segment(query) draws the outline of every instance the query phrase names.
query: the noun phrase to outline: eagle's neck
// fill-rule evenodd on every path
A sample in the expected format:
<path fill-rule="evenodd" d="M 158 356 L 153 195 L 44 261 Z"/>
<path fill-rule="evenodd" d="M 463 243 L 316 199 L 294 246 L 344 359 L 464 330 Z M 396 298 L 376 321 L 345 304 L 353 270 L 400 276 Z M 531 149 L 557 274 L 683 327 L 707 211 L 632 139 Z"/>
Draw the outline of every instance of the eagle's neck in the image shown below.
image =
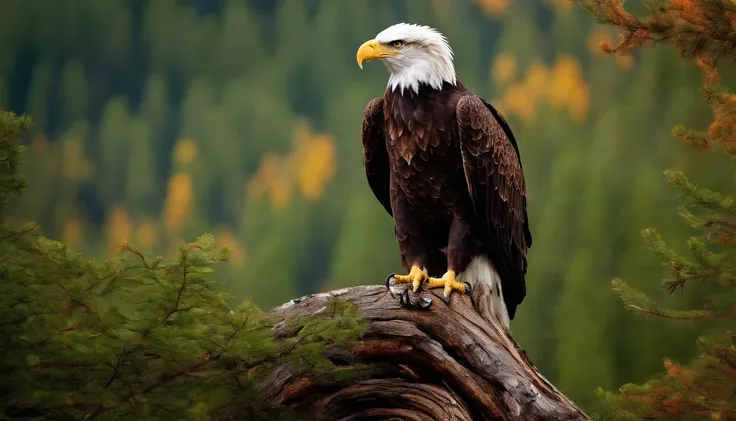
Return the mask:
<path fill-rule="evenodd" d="M 397 101 L 405 106 L 414 107 L 419 107 L 420 105 L 417 101 L 423 102 L 429 99 L 436 99 L 441 98 L 446 99 L 447 97 L 466 92 L 466 88 L 457 80 L 453 82 L 442 82 L 438 87 L 425 82 L 418 83 L 416 89 L 403 89 L 399 86 L 388 86 L 386 92 L 386 97 L 390 102 Z"/>
<path fill-rule="evenodd" d="M 410 90 L 417 94 L 421 85 L 427 85 L 436 90 L 442 90 L 444 84 L 456 85 L 457 81 L 456 75 L 453 63 L 450 58 L 440 57 L 435 60 L 421 60 L 405 65 L 404 63 L 386 62 L 390 72 L 387 88 L 394 90 L 398 89 L 402 93 L 406 90 Z"/>

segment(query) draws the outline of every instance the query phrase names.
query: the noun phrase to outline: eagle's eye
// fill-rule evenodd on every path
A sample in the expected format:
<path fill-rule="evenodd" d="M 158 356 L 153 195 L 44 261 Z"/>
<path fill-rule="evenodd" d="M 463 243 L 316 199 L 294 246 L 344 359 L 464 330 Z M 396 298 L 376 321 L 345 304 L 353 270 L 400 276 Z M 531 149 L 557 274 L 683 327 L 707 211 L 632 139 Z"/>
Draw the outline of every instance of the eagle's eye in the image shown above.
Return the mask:
<path fill-rule="evenodd" d="M 394 40 L 396 41 L 392 41 L 391 44 L 394 48 L 399 48 L 403 46 L 404 44 L 404 42 L 400 40 Z"/>

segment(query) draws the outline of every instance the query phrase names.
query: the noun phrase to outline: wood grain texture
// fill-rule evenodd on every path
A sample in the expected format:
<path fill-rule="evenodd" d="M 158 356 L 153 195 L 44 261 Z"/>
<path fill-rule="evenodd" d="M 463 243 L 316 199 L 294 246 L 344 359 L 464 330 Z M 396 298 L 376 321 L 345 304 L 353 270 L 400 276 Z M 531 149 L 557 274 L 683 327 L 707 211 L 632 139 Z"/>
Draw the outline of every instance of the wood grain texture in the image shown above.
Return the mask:
<path fill-rule="evenodd" d="M 281 367 L 261 385 L 261 396 L 270 402 L 308 409 L 315 420 L 561 420 L 588 420 L 587 416 L 539 373 L 515 341 L 495 320 L 484 307 L 490 291 L 481 287 L 474 290 L 471 295 L 455 294 L 446 303 L 441 296 L 441 290 L 420 290 L 417 297 L 403 285 L 392 285 L 393 291 L 413 301 L 429 298 L 432 302 L 425 310 L 409 308 L 382 286 L 361 286 L 302 297 L 272 310 L 269 314 L 280 321 L 293 317 L 322 313 L 330 297 L 338 296 L 352 302 L 370 322 L 370 327 L 360 340 L 347 350 L 335 351 L 329 357 L 336 360 L 361 362 L 380 367 L 371 378 L 346 384 L 317 383 L 308 378 L 297 377 L 288 367 Z"/>

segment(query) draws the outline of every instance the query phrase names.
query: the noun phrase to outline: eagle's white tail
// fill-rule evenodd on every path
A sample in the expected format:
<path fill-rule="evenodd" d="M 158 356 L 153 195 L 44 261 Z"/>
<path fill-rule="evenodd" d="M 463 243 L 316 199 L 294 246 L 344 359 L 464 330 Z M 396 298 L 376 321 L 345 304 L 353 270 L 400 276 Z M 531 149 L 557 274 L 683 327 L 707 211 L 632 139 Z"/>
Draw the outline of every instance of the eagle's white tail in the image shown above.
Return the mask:
<path fill-rule="evenodd" d="M 506 305 L 504 300 L 500 277 L 493 264 L 487 256 L 481 255 L 474 257 L 465 270 L 457 276 L 459 282 L 467 282 L 471 285 L 471 289 L 480 284 L 487 284 L 490 288 L 490 299 L 488 304 L 490 312 L 507 330 L 510 326 L 510 321 Z"/>

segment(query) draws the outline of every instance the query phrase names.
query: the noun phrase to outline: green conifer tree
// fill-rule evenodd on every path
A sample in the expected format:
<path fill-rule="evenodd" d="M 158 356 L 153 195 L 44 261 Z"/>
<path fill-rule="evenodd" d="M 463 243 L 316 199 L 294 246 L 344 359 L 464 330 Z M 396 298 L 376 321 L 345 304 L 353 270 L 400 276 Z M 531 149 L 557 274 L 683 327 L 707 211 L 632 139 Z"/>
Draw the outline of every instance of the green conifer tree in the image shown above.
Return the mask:
<path fill-rule="evenodd" d="M 680 192 L 686 203 L 679 213 L 697 232 L 686 241 L 686 253 L 666 243 L 655 228 L 645 229 L 642 233 L 648 247 L 659 256 L 669 271 L 662 285 L 670 292 L 687 291 L 686 297 L 699 297 L 702 303 L 693 307 L 687 299 L 685 305 L 664 306 L 658 303 L 646 293 L 629 285 L 620 279 L 613 280 L 613 287 L 628 308 L 638 313 L 673 320 L 692 320 L 706 323 L 705 333 L 698 341 L 697 355 L 693 361 L 685 365 L 665 359 L 666 373 L 641 384 L 626 384 L 617 393 L 598 391 L 607 405 L 604 419 L 650 420 L 736 420 L 736 404 L 732 398 L 736 386 L 736 347 L 734 343 L 734 323 L 733 284 L 736 277 L 736 248 L 733 241 L 736 236 L 734 197 L 694 183 L 681 171 L 667 170 L 664 175 Z M 603 45 L 604 52 L 619 54 L 656 43 L 670 43 L 687 60 L 695 61 L 702 70 L 705 96 L 713 111 L 713 120 L 706 131 L 689 130 L 677 125 L 672 131 L 673 135 L 697 149 L 711 149 L 719 151 L 736 159 L 736 97 L 719 84 L 719 64 L 736 65 L 736 55 L 733 47 L 736 40 L 736 4 L 727 0 L 695 0 L 662 2 L 648 1 L 649 15 L 641 19 L 627 12 L 619 0 L 580 0 L 599 22 L 616 25 L 621 32 L 621 41 L 617 46 Z"/>
<path fill-rule="evenodd" d="M 0 417 L 30 419 L 124 419 L 280 419 L 288 409 L 266 406 L 257 400 L 255 385 L 274 367 L 287 364 L 312 376 L 359 374 L 358 367 L 336 368 L 325 356 L 325 346 L 345 346 L 363 333 L 368 326 L 351 304 L 338 300 L 331 302 L 324 316 L 289 321 L 285 330 L 294 334 L 287 338 L 274 336 L 272 322 L 256 307 L 246 302 L 232 309 L 228 304 L 228 296 L 218 291 L 211 265 L 227 260 L 227 250 L 216 248 L 213 237 L 204 235 L 195 242 L 181 245 L 174 259 L 151 256 L 126 243 L 117 261 L 89 261 L 62 243 L 44 237 L 33 223 L 14 229 L 6 219 L 7 207 L 23 189 L 24 182 L 17 173 L 21 150 L 17 142 L 30 122 L 7 111 L 0 115 Z M 299 414 L 289 414 L 288 419 L 303 419 Z"/>

